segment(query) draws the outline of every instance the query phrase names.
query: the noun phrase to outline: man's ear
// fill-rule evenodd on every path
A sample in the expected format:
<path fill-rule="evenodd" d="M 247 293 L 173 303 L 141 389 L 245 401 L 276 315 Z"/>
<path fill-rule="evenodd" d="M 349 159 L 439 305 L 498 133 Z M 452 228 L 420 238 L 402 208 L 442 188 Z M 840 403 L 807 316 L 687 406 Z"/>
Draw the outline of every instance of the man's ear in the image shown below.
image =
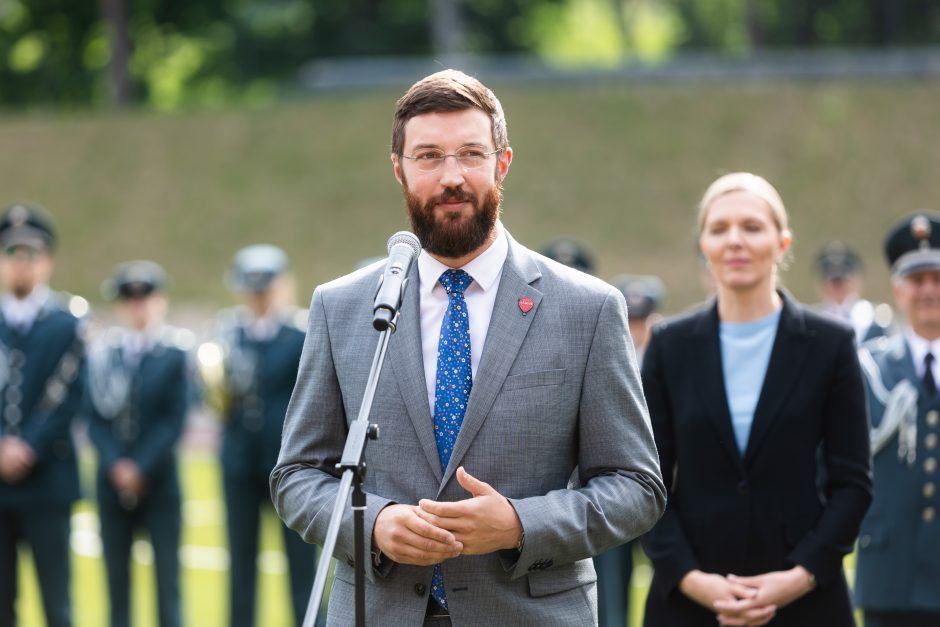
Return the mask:
<path fill-rule="evenodd" d="M 403 180 L 403 175 L 401 167 L 401 162 L 398 154 L 392 153 L 390 156 L 393 166 L 393 172 L 396 179 L 400 185 L 404 185 Z"/>
<path fill-rule="evenodd" d="M 508 146 L 498 154 L 497 167 L 497 178 L 500 183 L 507 176 L 510 164 L 511 164 L 513 156 L 513 152 L 512 148 Z"/>

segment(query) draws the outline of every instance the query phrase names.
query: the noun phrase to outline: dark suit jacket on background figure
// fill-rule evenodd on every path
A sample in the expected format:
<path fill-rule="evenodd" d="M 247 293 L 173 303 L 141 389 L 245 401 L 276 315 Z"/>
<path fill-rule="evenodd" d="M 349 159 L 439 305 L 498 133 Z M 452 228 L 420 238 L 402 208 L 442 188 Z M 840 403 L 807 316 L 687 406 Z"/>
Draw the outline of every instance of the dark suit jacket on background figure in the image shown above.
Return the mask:
<path fill-rule="evenodd" d="M 655 567 L 646 610 L 645 626 L 715 626 L 715 614 L 686 597 L 677 587 L 684 575 L 695 569 L 719 574 L 754 575 L 803 565 L 816 579 L 817 588 L 780 610 L 770 624 L 778 627 L 855 625 L 842 565 L 843 556 L 852 551 L 859 525 L 871 499 L 868 428 L 862 377 L 855 354 L 854 333 L 846 325 L 805 308 L 783 292 L 783 309 L 743 459 L 734 437 L 722 373 L 717 302 L 656 326 L 644 359 L 643 382 L 669 497 L 665 516 L 642 542 Z M 816 454 L 821 445 L 828 480 L 818 486 Z"/>
<path fill-rule="evenodd" d="M 434 437 L 425 376 L 422 356 L 417 263 L 413 265 L 397 331 L 390 340 L 385 370 L 379 380 L 371 418 L 381 427 L 381 437 L 366 448 L 368 508 L 365 517 L 366 556 L 371 550 L 372 529 L 380 509 L 392 503 L 416 504 L 421 497 L 451 502 L 469 497 L 453 476 L 459 465 L 507 497 L 517 512 L 525 533 L 524 549 L 451 559 L 441 564 L 453 626 L 524 623 L 538 625 L 586 625 L 596 623 L 595 571 L 590 557 L 645 532 L 661 514 L 665 497 L 627 325 L 624 297 L 609 285 L 529 251 L 510 239 L 482 355 L 466 412 L 448 467 L 442 469 Z M 382 264 L 377 264 L 317 288 L 313 295 L 308 333 L 297 384 L 285 424 L 282 452 L 270 482 L 279 515 L 311 542 L 324 539 L 338 483 L 334 466 L 341 455 L 349 423 L 356 418 L 379 334 L 372 329 L 372 299 Z M 369 624 L 406 626 L 423 624 L 433 568 L 398 564 L 385 559 L 378 568 L 367 569 L 366 613 Z M 336 570 L 329 609 L 330 624 L 345 625 L 353 623 L 352 515 L 348 510 L 338 537 Z M 524 316 L 519 299 L 531 298 L 533 307 Z M 576 467 L 579 487 L 568 484 Z"/>
<path fill-rule="evenodd" d="M 80 321 L 60 305 L 52 293 L 25 335 L 13 329 L 0 317 L 0 391 L 3 401 L 0 416 L 0 435 L 18 435 L 32 447 L 36 456 L 35 467 L 22 481 L 11 485 L 0 480 L 0 626 L 15 625 L 14 609 L 17 566 L 16 545 L 21 540 L 30 544 L 42 595 L 44 612 L 49 625 L 54 627 L 72 625 L 72 614 L 69 596 L 70 566 L 69 540 L 71 505 L 80 496 L 75 452 L 70 431 L 72 418 L 79 410 L 83 390 L 82 373 L 84 353 Z"/>
<path fill-rule="evenodd" d="M 112 627 L 123 627 L 131 624 L 130 589 L 130 559 L 135 530 L 147 529 L 153 548 L 156 575 L 160 627 L 174 627 L 182 624 L 179 553 L 181 526 L 181 495 L 177 467 L 176 447 L 183 430 L 187 411 L 188 370 L 186 353 L 169 342 L 158 338 L 140 354 L 129 358 L 124 350 L 121 333 L 117 331 L 90 352 L 88 407 L 89 433 L 98 452 L 99 464 L 96 483 L 103 545 L 107 569 L 111 623 Z M 147 483 L 146 493 L 140 497 L 118 493 L 107 474 L 118 459 L 130 459 L 138 465 Z"/>
<path fill-rule="evenodd" d="M 867 380 L 873 432 L 875 498 L 862 526 L 859 540 L 855 594 L 858 605 L 868 611 L 919 611 L 940 613 L 940 500 L 937 462 L 940 455 L 940 397 L 929 398 L 916 372 L 905 336 L 898 334 L 866 344 L 859 352 Z"/>
<path fill-rule="evenodd" d="M 284 418 L 294 385 L 304 341 L 304 332 L 287 320 L 280 320 L 272 337 L 263 341 L 252 340 L 245 331 L 244 320 L 237 320 L 222 333 L 228 353 L 226 359 L 226 382 L 230 405 L 225 421 L 221 456 L 231 558 L 230 577 L 230 624 L 244 626 L 255 625 L 257 559 L 261 509 L 271 504 L 268 478 L 277 460 Z M 282 527 L 290 574 L 292 607 L 297 625 L 302 621 L 313 583 L 316 565 L 316 547 L 308 544 L 295 532 Z"/>

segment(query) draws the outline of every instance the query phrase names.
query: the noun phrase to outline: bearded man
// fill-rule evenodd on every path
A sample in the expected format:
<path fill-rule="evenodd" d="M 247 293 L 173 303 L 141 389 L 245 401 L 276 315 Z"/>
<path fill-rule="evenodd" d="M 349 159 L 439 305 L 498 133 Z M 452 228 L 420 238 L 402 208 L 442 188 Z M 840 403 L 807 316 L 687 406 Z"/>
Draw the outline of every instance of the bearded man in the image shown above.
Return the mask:
<path fill-rule="evenodd" d="M 392 135 L 392 166 L 403 191 L 411 224 L 422 245 L 387 353 L 389 364 L 378 381 L 373 412 L 382 437 L 366 448 L 365 552 L 373 558 L 366 574 L 366 615 L 370 623 L 387 625 L 597 624 L 596 577 L 591 557 L 645 533 L 662 514 L 666 497 L 627 323 L 623 294 L 606 283 L 541 256 L 517 243 L 499 222 L 503 183 L 513 158 L 501 104 L 486 86 L 461 72 L 446 70 L 421 79 L 397 102 Z M 313 293 L 308 330 L 297 381 L 287 413 L 278 463 L 271 475 L 272 496 L 281 518 L 309 542 L 323 543 L 339 480 L 337 469 L 349 423 L 356 418 L 379 335 L 372 328 L 373 298 L 382 262 L 318 287 Z M 353 623 L 353 527 L 351 514 L 343 521 L 335 553 L 337 562 L 327 624 Z"/>

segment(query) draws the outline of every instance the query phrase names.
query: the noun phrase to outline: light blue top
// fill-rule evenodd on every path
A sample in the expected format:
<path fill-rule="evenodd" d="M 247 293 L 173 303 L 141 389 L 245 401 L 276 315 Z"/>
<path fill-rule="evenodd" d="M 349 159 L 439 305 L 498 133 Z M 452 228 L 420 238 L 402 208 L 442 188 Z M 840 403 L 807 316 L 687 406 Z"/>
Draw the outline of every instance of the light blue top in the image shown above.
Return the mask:
<path fill-rule="evenodd" d="M 739 451 L 743 454 L 746 449 L 754 414 L 766 374 L 779 322 L 781 308 L 773 313 L 757 320 L 740 323 L 720 322 L 720 344 L 726 396 L 728 400 L 733 429 Z"/>

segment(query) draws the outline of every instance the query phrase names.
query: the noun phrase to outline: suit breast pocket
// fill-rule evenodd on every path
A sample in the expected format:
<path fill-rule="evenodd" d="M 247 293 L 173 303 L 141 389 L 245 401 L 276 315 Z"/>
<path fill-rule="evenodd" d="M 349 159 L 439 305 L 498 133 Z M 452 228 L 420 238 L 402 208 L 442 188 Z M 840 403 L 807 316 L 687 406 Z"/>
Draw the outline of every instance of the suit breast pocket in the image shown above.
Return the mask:
<path fill-rule="evenodd" d="M 505 380 L 502 390 L 507 391 L 523 389 L 535 387 L 542 387 L 553 386 L 562 384 L 565 380 L 566 368 L 556 369 L 532 372 L 508 376 Z"/>

